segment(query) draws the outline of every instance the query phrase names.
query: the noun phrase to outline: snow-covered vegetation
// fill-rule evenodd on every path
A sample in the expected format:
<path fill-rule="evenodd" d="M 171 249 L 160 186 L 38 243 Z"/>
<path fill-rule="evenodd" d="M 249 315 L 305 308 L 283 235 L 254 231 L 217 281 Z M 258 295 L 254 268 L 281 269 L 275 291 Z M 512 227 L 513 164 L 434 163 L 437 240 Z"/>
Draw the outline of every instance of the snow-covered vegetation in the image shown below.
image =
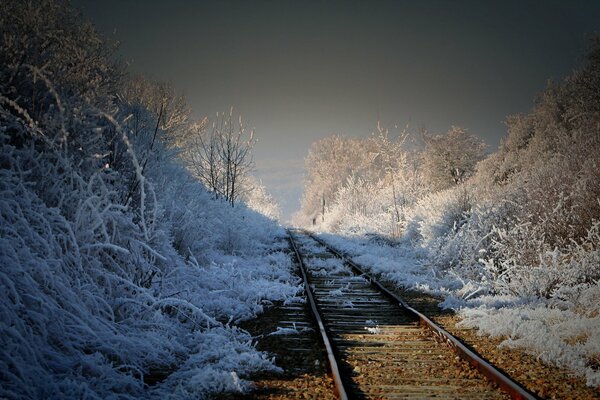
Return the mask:
<path fill-rule="evenodd" d="M 335 234 L 323 237 L 357 256 L 357 260 L 401 285 L 434 291 L 447 297 L 445 305 L 460 309 L 467 325 L 480 327 L 483 333 L 509 336 L 506 345 L 521 346 L 548 362 L 574 370 L 586 377 L 589 385 L 600 386 L 600 338 L 598 327 L 600 315 L 600 42 L 597 38 L 591 44 L 583 65 L 560 84 L 552 84 L 540 95 L 530 114 L 507 117 L 508 133 L 496 151 L 486 156 L 484 142 L 457 126 L 444 135 L 422 134 L 416 137 L 403 132 L 393 134 L 379 125 L 375 133 L 365 140 L 333 136 L 314 143 L 306 160 L 307 178 L 301 210 L 295 218 L 299 224 Z"/>
<path fill-rule="evenodd" d="M 255 350 L 250 336 L 234 324 L 259 314 L 266 303 L 295 297 L 299 283 L 290 273 L 290 261 L 281 238 L 284 233 L 274 221 L 240 203 L 233 206 L 206 189 L 180 157 L 181 150 L 205 121 L 193 122 L 184 100 L 167 86 L 130 75 L 112 56 L 115 46 L 103 38 L 65 3 L 45 0 L 26 2 L 7 0 L 0 4 L 0 397 L 12 399 L 35 398 L 204 398 L 210 393 L 248 388 L 243 376 L 252 371 L 277 369 L 266 355 Z M 271 199 L 261 186 L 254 182 L 246 192 L 253 208 L 277 215 Z"/>

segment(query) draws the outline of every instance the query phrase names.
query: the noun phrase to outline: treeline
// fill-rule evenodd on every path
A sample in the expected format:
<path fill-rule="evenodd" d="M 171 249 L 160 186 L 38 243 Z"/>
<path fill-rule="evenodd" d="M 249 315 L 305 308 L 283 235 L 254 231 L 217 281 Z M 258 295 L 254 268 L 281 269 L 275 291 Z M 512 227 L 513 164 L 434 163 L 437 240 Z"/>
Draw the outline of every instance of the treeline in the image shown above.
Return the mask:
<path fill-rule="evenodd" d="M 548 297 L 557 295 L 563 288 L 596 285 L 600 275 L 600 43 L 594 38 L 582 66 L 560 84 L 551 84 L 539 97 L 530 114 L 507 117 L 508 132 L 496 152 L 488 155 L 482 140 L 457 127 L 442 135 L 423 134 L 411 135 L 403 130 L 391 132 L 380 125 L 370 137 L 361 139 L 332 136 L 314 143 L 306 160 L 307 175 L 301 209 L 296 218 L 301 224 L 344 234 L 376 233 L 424 249 L 431 264 L 441 270 L 451 270 L 464 278 L 490 282 L 493 292 Z"/>
<path fill-rule="evenodd" d="M 270 219 L 250 210 L 241 199 L 272 217 L 276 212 L 264 188 L 249 179 L 248 168 L 251 164 L 249 135 L 232 122 L 233 113 L 223 119 L 192 121 L 188 105 L 170 86 L 132 75 L 113 56 L 116 45 L 100 35 L 65 2 L 45 0 L 0 2 L 0 368 L 0 398 L 200 398 L 217 391 L 243 389 L 247 385 L 236 375 L 274 367 L 265 355 L 254 350 L 248 335 L 232 324 L 260 313 L 264 301 L 282 300 L 296 293 L 286 256 L 273 243 L 282 230 Z M 194 144 L 206 137 L 218 148 L 209 165 L 194 160 L 205 149 Z M 205 182 L 203 172 L 212 167 L 218 187 Z"/>

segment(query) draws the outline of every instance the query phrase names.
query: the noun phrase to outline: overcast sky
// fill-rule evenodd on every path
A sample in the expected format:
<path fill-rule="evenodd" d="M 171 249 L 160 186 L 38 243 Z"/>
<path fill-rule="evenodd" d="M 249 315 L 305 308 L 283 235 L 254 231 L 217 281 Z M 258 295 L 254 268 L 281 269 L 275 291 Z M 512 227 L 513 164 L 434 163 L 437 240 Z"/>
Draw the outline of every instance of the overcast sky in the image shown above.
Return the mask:
<path fill-rule="evenodd" d="M 422 128 L 441 133 L 458 124 L 496 146 L 505 132 L 504 120 L 507 115 L 527 112 L 549 79 L 560 80 L 581 62 L 587 34 L 600 32 L 600 1 L 300 1 L 181 1 L 77 0 L 72 3 L 104 33 L 122 42 L 119 52 L 134 70 L 171 83 L 185 94 L 196 116 L 211 116 L 232 106 L 255 129 L 258 140 L 254 153 L 256 173 L 281 205 L 286 218 L 298 208 L 302 190 L 303 160 L 312 142 L 333 133 L 365 137 L 373 130 L 378 118 L 386 125 L 398 124 L 416 132 Z"/>

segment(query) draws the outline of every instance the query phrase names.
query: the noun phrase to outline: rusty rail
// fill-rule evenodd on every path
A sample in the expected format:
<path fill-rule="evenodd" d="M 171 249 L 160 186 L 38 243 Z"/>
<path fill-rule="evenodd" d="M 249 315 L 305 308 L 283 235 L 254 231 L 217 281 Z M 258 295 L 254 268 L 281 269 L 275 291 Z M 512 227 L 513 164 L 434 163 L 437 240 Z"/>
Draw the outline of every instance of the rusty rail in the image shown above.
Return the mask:
<path fill-rule="evenodd" d="M 332 345 L 321 317 L 315 300 L 311 291 L 305 265 L 294 241 L 294 237 L 288 229 L 289 241 L 294 252 L 300 268 L 304 283 L 307 297 L 314 317 L 319 329 L 323 343 L 325 347 L 330 368 L 335 387 L 338 397 L 342 400 L 347 400 L 348 396 L 345 389 Z"/>
<path fill-rule="evenodd" d="M 365 268 L 352 261 L 348 255 L 334 248 L 311 232 L 302 229 L 303 233 L 309 236 L 345 262 L 356 273 L 363 276 L 370 281 L 371 284 L 402 307 L 419 319 L 421 325 L 427 328 L 435 335 L 448 344 L 451 349 L 485 376 L 491 381 L 497 384 L 500 388 L 506 392 L 514 399 L 519 399 L 534 400 L 538 398 L 509 377 L 493 366 L 481 356 L 472 350 L 468 348 L 455 337 L 432 321 L 423 314 L 410 306 L 403 300 L 386 288 L 365 271 Z"/>

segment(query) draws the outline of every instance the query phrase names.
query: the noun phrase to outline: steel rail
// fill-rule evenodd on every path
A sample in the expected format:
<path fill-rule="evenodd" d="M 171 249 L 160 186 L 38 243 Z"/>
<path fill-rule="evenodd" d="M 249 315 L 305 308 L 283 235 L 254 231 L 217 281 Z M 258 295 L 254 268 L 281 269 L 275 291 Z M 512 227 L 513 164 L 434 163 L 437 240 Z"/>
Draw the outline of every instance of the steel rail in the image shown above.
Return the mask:
<path fill-rule="evenodd" d="M 311 291 L 305 265 L 302 257 L 294 241 L 294 237 L 289 229 L 287 231 L 289 237 L 289 241 L 294 252 L 300 268 L 304 283 L 307 297 L 311 307 L 312 312 L 319 329 L 323 343 L 325 347 L 332 376 L 338 397 L 342 400 L 348 400 L 348 396 L 345 389 L 332 345 L 321 317 L 314 297 Z"/>
<path fill-rule="evenodd" d="M 369 274 L 365 270 L 365 268 L 351 260 L 350 256 L 332 247 L 322 239 L 317 237 L 311 232 L 304 230 L 299 230 L 323 246 L 329 251 L 341 259 L 354 270 L 354 272 L 368 279 L 371 284 L 414 316 L 419 319 L 421 325 L 427 328 L 435 335 L 447 343 L 452 350 L 490 380 L 495 383 L 503 390 L 509 394 L 513 399 L 519 399 L 534 400 L 540 399 L 528 391 L 508 376 L 493 366 L 477 353 L 467 347 L 454 336 L 447 331 L 436 324 L 426 316 L 409 305 L 402 299 L 387 289 Z"/>

